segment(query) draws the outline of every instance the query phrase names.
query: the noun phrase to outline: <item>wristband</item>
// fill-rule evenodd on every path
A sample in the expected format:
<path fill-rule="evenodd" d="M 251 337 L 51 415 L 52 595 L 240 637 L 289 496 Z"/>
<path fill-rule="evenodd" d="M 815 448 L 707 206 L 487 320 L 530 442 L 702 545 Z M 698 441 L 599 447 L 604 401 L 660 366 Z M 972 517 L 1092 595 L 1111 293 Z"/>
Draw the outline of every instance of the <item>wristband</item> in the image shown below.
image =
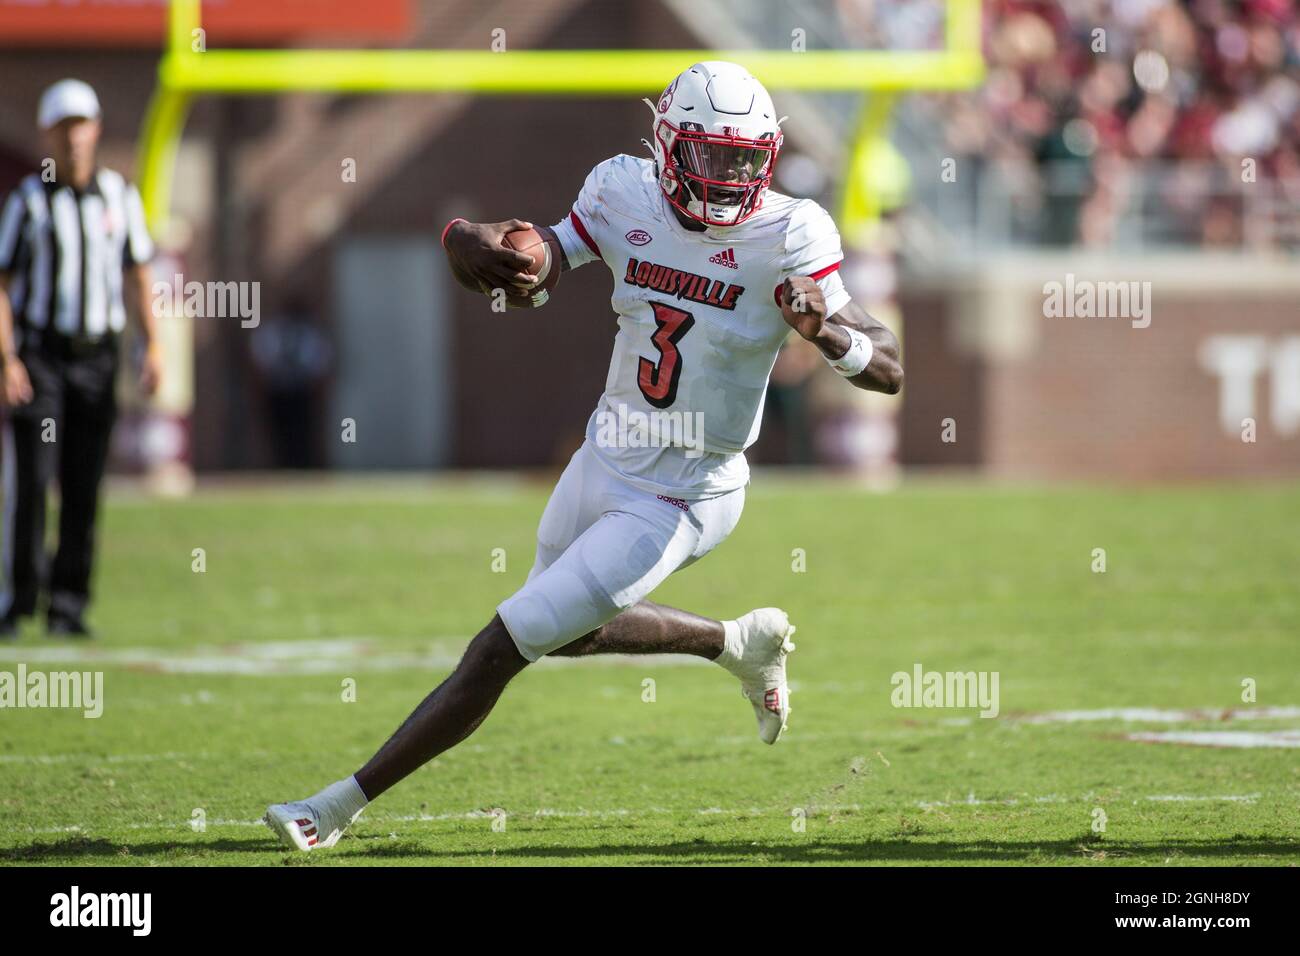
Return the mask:
<path fill-rule="evenodd" d="M 468 221 L 463 218 L 457 217 L 449 221 L 442 232 L 441 239 L 441 244 L 445 249 L 445 242 L 446 236 L 450 229 L 457 223 Z"/>
<path fill-rule="evenodd" d="M 869 338 L 857 330 L 842 326 L 850 338 L 850 345 L 846 353 L 838 359 L 825 358 L 829 365 L 843 376 L 848 377 L 854 377 L 866 369 L 873 354 L 873 347 Z"/>

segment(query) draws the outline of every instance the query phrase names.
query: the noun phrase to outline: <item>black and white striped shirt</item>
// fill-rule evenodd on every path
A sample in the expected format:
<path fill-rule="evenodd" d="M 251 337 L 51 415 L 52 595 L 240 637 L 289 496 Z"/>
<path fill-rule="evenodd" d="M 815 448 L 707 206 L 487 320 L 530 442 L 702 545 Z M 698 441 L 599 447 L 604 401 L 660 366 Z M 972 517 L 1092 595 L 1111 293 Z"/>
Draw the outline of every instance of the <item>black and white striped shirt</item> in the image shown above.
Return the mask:
<path fill-rule="evenodd" d="M 100 168 L 80 195 L 70 185 L 44 182 L 38 174 L 27 175 L 9 197 L 0 216 L 0 272 L 10 275 L 9 294 L 19 337 L 25 329 L 51 330 L 67 336 L 94 337 L 123 330 L 127 318 L 123 295 L 123 270 L 128 266 L 151 261 L 153 251 L 138 190 L 115 171 Z"/>

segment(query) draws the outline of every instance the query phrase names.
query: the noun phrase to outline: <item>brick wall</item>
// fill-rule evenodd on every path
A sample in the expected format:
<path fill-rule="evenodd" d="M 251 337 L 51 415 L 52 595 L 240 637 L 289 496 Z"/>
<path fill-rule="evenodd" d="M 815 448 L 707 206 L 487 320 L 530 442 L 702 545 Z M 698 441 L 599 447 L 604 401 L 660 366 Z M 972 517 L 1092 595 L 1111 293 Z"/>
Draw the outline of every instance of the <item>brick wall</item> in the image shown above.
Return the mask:
<path fill-rule="evenodd" d="M 990 474 L 1008 477 L 1160 479 L 1300 475 L 1300 270 L 1284 262 L 1193 253 L 1174 257 L 1094 259 L 1038 256 L 988 263 L 977 273 L 958 273 L 905 284 L 907 382 L 902 414 L 902 458 L 905 465 L 976 465 Z M 1045 283 L 1065 283 L 1072 272 L 1077 292 L 1084 282 L 1150 282 L 1150 324 L 1130 309 L 1129 317 L 1045 316 Z M 940 419 L 956 419 L 957 442 L 942 442 Z M 1245 412 L 1255 419 L 1255 442 L 1243 442 L 1241 420 Z"/>

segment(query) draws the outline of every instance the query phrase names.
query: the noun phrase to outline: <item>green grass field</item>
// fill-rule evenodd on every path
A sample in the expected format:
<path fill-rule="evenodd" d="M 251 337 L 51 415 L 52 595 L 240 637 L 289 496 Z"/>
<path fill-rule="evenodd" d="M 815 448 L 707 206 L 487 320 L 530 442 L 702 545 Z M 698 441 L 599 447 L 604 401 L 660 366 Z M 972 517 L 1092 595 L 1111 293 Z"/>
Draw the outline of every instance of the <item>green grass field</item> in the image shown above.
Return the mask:
<path fill-rule="evenodd" d="M 655 599 L 725 618 L 768 603 L 786 607 L 799 630 L 791 663 L 793 714 L 788 734 L 773 748 L 757 742 L 751 712 L 731 677 L 707 662 L 619 658 L 543 663 L 523 673 L 479 732 L 371 806 L 334 851 L 290 856 L 257 821 L 268 802 L 299 798 L 356 769 L 448 670 L 462 646 L 526 574 L 548 484 L 367 483 L 206 491 L 183 503 L 110 496 L 103 525 L 94 646 L 47 640 L 33 624 L 16 644 L 0 645 L 0 670 L 103 670 L 105 705 L 99 720 L 71 710 L 0 710 L 0 862 L 11 864 L 377 865 L 646 864 L 933 864 L 1018 865 L 1287 864 L 1300 861 L 1300 714 L 1261 708 L 1300 708 L 1300 487 L 1269 485 L 1143 489 L 1007 489 L 925 482 L 882 496 L 825 480 L 757 477 L 738 531 L 716 553 L 667 582 Z M 998 672 L 1001 715 L 981 720 L 975 710 L 893 708 L 891 675 L 920 663 L 926 670 Z M 1217 747 L 1131 741 L 1129 734 L 1211 730 L 1293 746 Z M 1217 713 L 1061 721 L 1033 715 L 1114 708 L 1209 709 Z M 1107 572 L 1093 573 L 1093 549 L 1105 548 Z M 793 549 L 805 549 L 806 573 L 792 572 Z M 1244 679 L 1256 681 L 1257 701 L 1242 703 Z M 494 548 L 505 549 L 506 572 L 492 572 Z M 193 572 L 194 548 L 204 548 L 206 571 Z"/>

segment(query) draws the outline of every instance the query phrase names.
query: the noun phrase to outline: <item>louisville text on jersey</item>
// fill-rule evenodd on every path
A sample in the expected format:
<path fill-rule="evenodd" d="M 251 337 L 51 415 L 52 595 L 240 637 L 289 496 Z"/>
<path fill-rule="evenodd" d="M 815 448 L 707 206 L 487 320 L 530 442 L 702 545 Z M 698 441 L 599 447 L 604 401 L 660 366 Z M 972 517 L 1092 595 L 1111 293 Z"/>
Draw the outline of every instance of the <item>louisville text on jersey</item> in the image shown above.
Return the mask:
<path fill-rule="evenodd" d="M 746 288 L 734 284 L 647 261 L 629 258 L 624 283 L 655 290 L 675 297 L 680 300 L 688 300 L 730 311 L 735 310 L 737 303 Z"/>

